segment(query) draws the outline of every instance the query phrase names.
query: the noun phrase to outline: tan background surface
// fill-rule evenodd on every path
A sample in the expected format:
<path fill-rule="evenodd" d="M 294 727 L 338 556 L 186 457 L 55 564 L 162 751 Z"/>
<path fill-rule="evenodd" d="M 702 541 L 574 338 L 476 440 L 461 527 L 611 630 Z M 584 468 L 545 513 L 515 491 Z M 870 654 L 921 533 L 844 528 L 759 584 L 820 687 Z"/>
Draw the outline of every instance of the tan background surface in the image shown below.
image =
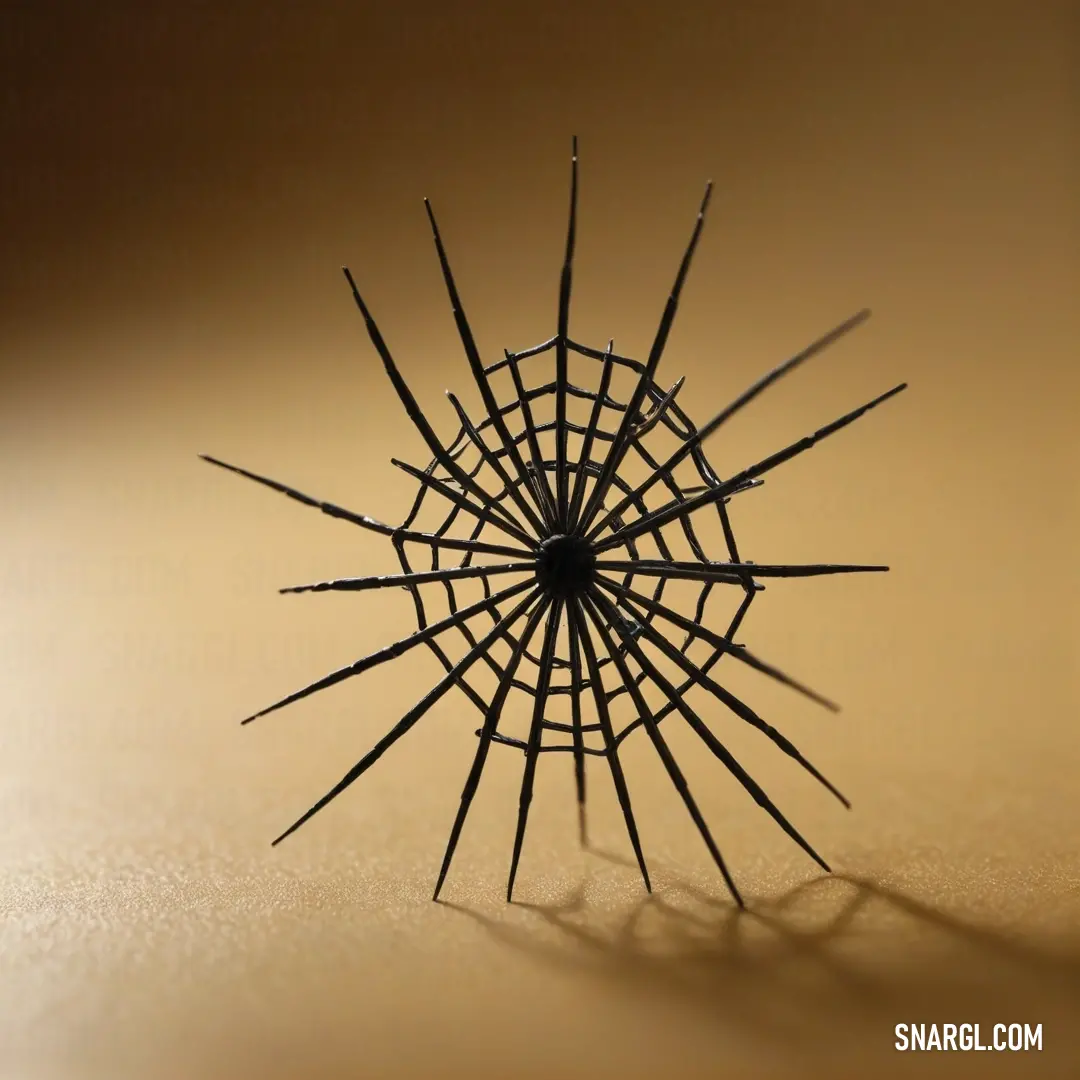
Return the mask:
<path fill-rule="evenodd" d="M 0 449 L 0 1076 L 12 1080 L 444 1076 L 555 1077 L 887 1075 L 1069 1076 L 1080 1070 L 1080 834 L 1076 571 L 1077 9 L 1075 4 L 554 4 L 230 5 L 227 17 L 190 5 L 4 5 Z M 766 369 L 865 303 L 872 323 L 745 412 L 710 448 L 719 470 L 733 470 L 905 378 L 909 393 L 780 472 L 736 509 L 744 553 L 757 560 L 890 562 L 890 576 L 777 583 L 754 608 L 741 638 L 845 705 L 835 718 L 757 679 L 734 681 L 854 799 L 846 814 L 775 752 L 734 732 L 746 761 L 839 872 L 826 881 L 671 720 L 677 749 L 753 910 L 739 919 L 644 740 L 625 755 L 658 894 L 645 905 L 607 784 L 594 769 L 594 838 L 614 859 L 577 851 L 569 760 L 544 758 L 518 892 L 540 908 L 502 904 L 521 759 L 495 752 L 440 907 L 428 899 L 473 745 L 474 714 L 450 698 L 351 791 L 279 849 L 267 842 L 343 772 L 435 678 L 432 659 L 416 655 L 241 731 L 239 716 L 411 628 L 406 595 L 277 597 L 279 584 L 394 568 L 389 545 L 197 462 L 208 451 L 394 522 L 412 491 L 386 459 L 425 460 L 373 355 L 337 270 L 350 262 L 417 393 L 446 433 L 452 418 L 440 390 L 468 386 L 419 200 L 434 198 L 482 350 L 522 347 L 552 334 L 571 132 L 582 137 L 581 219 L 574 336 L 644 354 L 706 177 L 717 193 L 662 376 L 687 375 L 683 402 L 700 421 Z M 899 1055 L 891 1046 L 901 1021 L 1043 1023 L 1042 1055 Z"/>

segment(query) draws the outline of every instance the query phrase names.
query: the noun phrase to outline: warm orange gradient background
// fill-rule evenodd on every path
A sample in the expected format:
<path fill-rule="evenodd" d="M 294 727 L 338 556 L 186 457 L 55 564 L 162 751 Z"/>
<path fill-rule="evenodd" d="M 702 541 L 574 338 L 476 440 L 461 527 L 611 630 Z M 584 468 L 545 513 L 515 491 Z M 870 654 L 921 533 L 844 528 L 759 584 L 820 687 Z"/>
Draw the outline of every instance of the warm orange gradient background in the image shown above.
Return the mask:
<path fill-rule="evenodd" d="M 7 1080 L 449 1077 L 1068 1076 L 1080 1069 L 1080 828 L 1077 654 L 1078 22 L 1075 3 L 521 4 L 4 4 L 2 18 L 0 529 L 0 1076 Z M 473 710 L 451 697 L 342 799 L 277 850 L 267 842 L 343 773 L 437 677 L 431 657 L 415 655 L 241 731 L 238 717 L 412 629 L 407 595 L 277 597 L 279 584 L 394 569 L 390 545 L 198 462 L 207 451 L 389 521 L 401 520 L 413 489 L 387 459 L 426 460 L 368 342 L 337 268 L 350 263 L 411 385 L 446 437 L 454 428 L 445 386 L 476 407 L 420 204 L 433 198 L 481 349 L 490 358 L 553 334 L 572 133 L 581 136 L 580 227 L 572 335 L 644 355 L 708 176 L 717 182 L 711 214 L 660 375 L 700 422 L 770 367 L 866 303 L 872 322 L 756 402 L 709 445 L 718 469 L 731 472 L 906 378 L 909 392 L 785 468 L 732 509 L 745 555 L 757 560 L 890 562 L 892 574 L 775 583 L 739 635 L 756 651 L 844 703 L 839 717 L 740 672 L 732 682 L 853 798 L 848 815 L 786 760 L 704 703 L 752 770 L 839 872 L 827 881 L 672 719 L 671 738 L 753 909 L 740 919 L 645 739 L 625 753 L 658 895 L 645 905 L 606 778 L 593 769 L 594 839 L 617 859 L 577 851 L 569 760 L 544 758 L 517 893 L 540 909 L 502 904 L 522 759 L 496 749 L 444 896 L 463 911 L 428 900 L 473 744 Z M 901 1021 L 1043 1023 L 1042 1055 L 901 1055 L 891 1048 Z"/>

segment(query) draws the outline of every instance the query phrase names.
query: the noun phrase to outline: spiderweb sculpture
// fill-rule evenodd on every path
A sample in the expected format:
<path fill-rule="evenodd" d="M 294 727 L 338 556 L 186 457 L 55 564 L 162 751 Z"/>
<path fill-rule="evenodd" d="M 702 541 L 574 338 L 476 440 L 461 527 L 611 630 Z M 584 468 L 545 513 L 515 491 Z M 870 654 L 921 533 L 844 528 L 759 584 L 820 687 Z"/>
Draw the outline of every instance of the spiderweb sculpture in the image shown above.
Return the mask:
<path fill-rule="evenodd" d="M 618 751 L 631 732 L 643 727 L 739 906 L 744 901 L 663 734 L 662 721 L 676 711 L 754 799 L 827 872 L 829 868 L 684 698 L 691 687 L 701 686 L 735 716 L 758 730 L 848 806 L 847 800 L 791 743 L 710 674 L 726 655 L 835 710 L 837 706 L 733 641 L 764 578 L 888 570 L 882 565 L 761 565 L 741 559 L 727 507 L 732 497 L 762 483 L 761 477 L 906 388 L 903 383 L 814 432 L 723 480 L 701 450 L 706 439 L 770 385 L 864 321 L 870 313 L 862 310 L 774 369 L 698 429 L 677 402 L 682 379 L 665 391 L 655 378 L 709 203 L 709 184 L 648 357 L 644 362 L 574 342 L 568 332 L 576 231 L 577 145 L 574 141 L 569 224 L 559 291 L 556 335 L 541 344 L 484 365 L 470 329 L 431 206 L 424 200 L 455 321 L 486 415 L 477 423 L 448 391 L 461 428 L 451 444 L 441 442 L 409 389 L 348 269 L 343 270 L 370 337 L 402 404 L 434 457 L 424 469 L 393 461 L 420 485 L 411 512 L 397 529 L 204 454 L 204 459 L 331 515 L 390 538 L 400 562 L 401 574 L 332 580 L 280 590 L 286 592 L 406 588 L 415 606 L 418 631 L 306 686 L 244 720 L 243 724 L 425 645 L 447 672 L 340 781 L 273 842 L 283 840 L 349 787 L 456 686 L 481 714 L 477 745 L 433 894 L 438 899 L 492 745 L 513 746 L 525 756 L 507 896 L 512 899 L 540 754 L 562 752 L 572 754 L 581 841 L 586 839 L 586 760 L 600 757 L 609 771 L 646 889 L 652 888 Z M 719 586 L 743 598 L 723 634 L 704 625 L 707 602 Z M 695 529 L 694 518 L 711 507 L 717 514 L 728 558 L 710 559 Z M 499 730 L 513 692 L 532 700 L 526 738 Z M 665 598 L 666 588 L 677 581 L 699 591 L 687 614 Z M 447 514 L 431 532 L 415 527 L 430 499 L 442 502 Z M 528 387 L 525 377 L 541 357 L 554 358 L 554 378 Z M 570 354 L 599 377 L 595 390 L 570 380 Z M 431 622 L 428 586 L 442 591 L 449 612 Z M 677 447 L 659 461 L 647 444 L 664 431 Z M 472 676 L 486 668 L 494 680 L 494 692 L 482 693 Z M 514 397 L 500 404 L 494 386 L 508 374 Z M 624 476 L 631 460 L 646 470 L 645 479 L 633 486 Z M 430 567 L 414 569 L 407 551 L 430 551 Z M 461 606 L 461 589 L 479 583 L 481 598 Z M 626 401 L 611 392 L 617 374 L 630 380 Z M 632 719 L 622 724 L 616 717 L 617 698 L 627 698 Z M 465 653 L 454 660 L 446 651 L 454 634 L 463 639 Z M 688 651 L 698 641 L 710 650 L 704 662 L 691 661 Z M 568 700 L 568 721 L 552 719 L 555 703 Z M 693 470 L 689 482 L 675 478 L 680 466 Z M 645 692 L 660 693 L 662 706 L 649 705 Z M 692 558 L 678 559 L 675 547 L 686 546 Z M 651 541 L 657 557 L 646 557 L 642 547 Z"/>

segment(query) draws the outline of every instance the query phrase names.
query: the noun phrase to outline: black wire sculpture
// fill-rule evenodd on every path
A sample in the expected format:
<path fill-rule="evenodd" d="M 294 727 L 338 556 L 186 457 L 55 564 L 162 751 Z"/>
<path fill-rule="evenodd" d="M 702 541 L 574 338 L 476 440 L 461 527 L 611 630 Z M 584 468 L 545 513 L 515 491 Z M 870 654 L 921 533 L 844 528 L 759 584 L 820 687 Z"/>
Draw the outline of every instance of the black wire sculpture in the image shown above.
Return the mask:
<path fill-rule="evenodd" d="M 421 486 L 404 524 L 393 527 L 207 455 L 202 458 L 337 518 L 389 537 L 402 567 L 401 574 L 338 579 L 288 588 L 281 592 L 406 588 L 415 606 L 418 631 L 298 690 L 244 720 L 245 724 L 425 644 L 447 673 L 333 788 L 275 840 L 278 844 L 349 787 L 456 685 L 483 716 L 474 761 L 467 777 L 433 895 L 438 900 L 492 744 L 513 746 L 525 756 L 507 899 L 512 900 L 540 753 L 567 752 L 573 756 L 580 840 L 586 842 L 586 758 L 606 761 L 646 889 L 652 890 L 618 750 L 631 731 L 643 726 L 737 904 L 744 902 L 659 725 L 676 711 L 775 822 L 827 872 L 829 868 L 683 697 L 695 685 L 703 687 L 739 718 L 759 730 L 849 808 L 850 802 L 784 737 L 709 673 L 725 655 L 768 675 L 834 711 L 839 707 L 733 641 L 763 579 L 888 570 L 884 565 L 759 565 L 740 557 L 727 506 L 733 496 L 764 483 L 760 478 L 906 388 L 903 383 L 724 480 L 703 456 L 703 441 L 773 383 L 866 320 L 863 309 L 761 378 L 698 430 L 676 400 L 684 380 L 665 390 L 654 380 L 709 204 L 709 183 L 646 362 L 576 343 L 568 332 L 576 227 L 578 171 L 576 138 L 573 145 L 569 223 L 558 297 L 557 331 L 548 341 L 484 366 L 466 317 L 430 203 L 424 201 L 459 335 L 487 415 L 475 424 L 454 395 L 447 393 L 461 426 L 450 445 L 441 442 L 406 384 L 348 268 L 343 271 L 376 350 L 406 411 L 434 456 L 424 470 L 393 460 Z M 706 603 L 718 584 L 741 590 L 742 600 L 723 635 L 704 625 Z M 514 738 L 498 730 L 508 697 L 514 689 L 533 698 L 527 739 Z M 707 507 L 716 508 L 729 559 L 709 559 L 691 519 Z M 665 587 L 674 580 L 700 585 L 692 617 L 664 602 Z M 413 528 L 429 492 L 449 503 L 448 517 L 431 533 Z M 527 389 L 521 362 L 554 351 L 554 379 Z M 601 364 L 596 391 L 569 382 L 569 354 Z M 419 587 L 442 584 L 450 612 L 432 623 Z M 660 462 L 646 446 L 646 436 L 662 425 L 679 445 Z M 493 673 L 497 688 L 487 698 L 465 678 L 481 662 Z M 632 451 L 649 472 L 635 487 L 619 471 Z M 500 405 L 493 388 L 493 375 L 507 371 L 517 397 Z M 677 560 L 664 530 L 677 525 L 694 559 Z M 456 591 L 467 579 L 479 579 L 483 597 L 462 608 Z M 609 394 L 616 372 L 628 373 L 634 388 L 624 404 Z M 439 640 L 456 629 L 468 650 L 455 662 Z M 413 570 L 405 546 L 431 549 L 431 569 Z M 625 694 L 634 718 L 617 730 L 611 706 Z M 549 719 L 549 710 L 558 696 L 569 697 L 569 723 Z M 676 686 L 642 645 L 648 644 L 683 676 Z M 567 403 L 576 399 L 589 410 L 586 424 L 571 421 Z M 680 486 L 674 470 L 691 462 L 697 483 Z M 709 646 L 709 657 L 699 665 L 687 656 L 695 641 Z M 652 507 L 645 496 L 659 484 L 670 498 Z M 583 723 L 583 696 L 594 702 L 596 722 Z M 490 578 L 517 577 L 516 583 L 493 593 Z M 631 587 L 638 576 L 657 581 L 649 594 Z M 538 423 L 538 410 L 553 399 L 554 419 Z M 443 551 L 463 553 L 458 565 L 440 566 Z M 665 699 L 655 710 L 645 700 L 646 685 Z M 650 537 L 659 557 L 644 558 L 639 544 Z M 468 623 L 477 618 L 491 620 L 485 633 L 474 632 Z M 676 646 L 656 622 L 686 635 Z M 543 621 L 539 654 L 528 649 Z M 521 430 L 512 434 L 507 421 L 520 413 Z M 549 732 L 569 736 L 569 741 L 544 743 Z M 506 660 L 495 659 L 500 640 L 510 649 Z M 471 527 L 453 534 L 466 515 Z M 613 667 L 615 686 L 604 682 Z"/>

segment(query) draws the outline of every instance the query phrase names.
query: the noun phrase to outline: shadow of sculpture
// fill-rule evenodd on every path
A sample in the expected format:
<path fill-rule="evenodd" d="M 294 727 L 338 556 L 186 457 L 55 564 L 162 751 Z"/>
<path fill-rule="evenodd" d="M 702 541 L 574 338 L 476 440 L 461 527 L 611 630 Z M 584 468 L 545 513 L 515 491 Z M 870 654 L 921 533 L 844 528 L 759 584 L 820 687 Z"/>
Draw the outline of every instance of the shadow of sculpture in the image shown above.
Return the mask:
<path fill-rule="evenodd" d="M 1056 1028 L 1059 1053 L 1067 1029 L 1052 1022 L 1080 1014 L 1080 940 L 1042 942 L 972 922 L 869 879 L 835 873 L 810 880 L 777 897 L 749 901 L 746 911 L 682 879 L 668 876 L 666 886 L 610 919 L 588 906 L 586 880 L 565 900 L 555 904 L 518 904 L 499 916 L 443 902 L 478 923 L 496 940 L 536 960 L 613 981 L 621 991 L 705 1010 L 712 1021 L 799 1050 L 841 1036 L 851 1046 L 864 1036 L 878 1047 L 890 1046 L 896 1023 L 1040 1022 Z M 631 865 L 615 855 L 593 852 L 607 861 Z M 1068 1048 L 1080 1058 L 1080 1037 Z"/>

